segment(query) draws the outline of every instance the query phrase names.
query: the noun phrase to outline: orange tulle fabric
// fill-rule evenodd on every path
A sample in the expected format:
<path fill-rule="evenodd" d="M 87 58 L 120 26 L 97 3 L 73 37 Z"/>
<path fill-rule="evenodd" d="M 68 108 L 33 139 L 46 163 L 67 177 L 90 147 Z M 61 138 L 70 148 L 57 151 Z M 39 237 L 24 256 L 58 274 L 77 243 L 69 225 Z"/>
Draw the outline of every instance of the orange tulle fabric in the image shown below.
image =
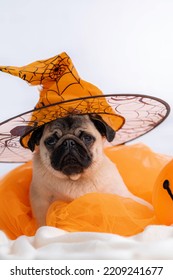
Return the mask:
<path fill-rule="evenodd" d="M 78 231 L 82 231 L 112 233 L 118 234 L 124 236 L 130 236 L 140 232 L 149 224 L 155 224 L 156 222 L 153 211 L 147 207 L 135 202 L 130 199 L 126 199 L 116 195 L 111 194 L 95 193 L 91 193 L 83 196 L 75 200 L 70 203 L 58 202 L 54 202 L 50 207 L 47 214 L 47 225 L 57 227 L 71 232 Z"/>
<path fill-rule="evenodd" d="M 158 185 L 163 191 L 163 182 L 168 179 L 171 184 L 172 172 L 171 157 L 153 153 L 149 148 L 142 144 L 135 144 L 135 145 L 107 148 L 105 152 L 117 166 L 126 184 L 131 192 L 153 204 L 154 208 L 151 209 L 130 199 L 116 195 L 110 194 L 93 193 L 87 194 L 69 203 L 61 201 L 55 201 L 49 208 L 47 214 L 47 225 L 56 227 L 70 232 L 79 231 L 113 233 L 125 236 L 131 236 L 144 230 L 147 225 L 156 224 L 171 224 L 173 219 L 166 220 L 166 212 L 165 207 L 167 200 L 172 203 L 168 191 L 164 189 L 164 197 L 161 193 L 157 191 Z M 32 176 L 32 163 L 29 162 L 9 172 L 0 182 L 0 229 L 4 231 L 12 240 L 22 235 L 26 235 L 30 236 L 34 235 L 37 229 L 36 222 L 33 218 L 29 200 L 29 189 Z M 163 218 L 159 219 L 160 215 Z M 163 211 L 165 215 L 164 219 Z"/>
<path fill-rule="evenodd" d="M 32 213 L 29 200 L 29 189 L 32 176 L 32 163 L 30 162 L 20 166 L 10 172 L 0 180 L 0 229 L 4 231 L 11 239 L 15 239 L 17 237 L 21 235 L 26 235 L 31 236 L 35 234 L 36 228 L 36 223 L 33 217 L 32 218 Z"/>

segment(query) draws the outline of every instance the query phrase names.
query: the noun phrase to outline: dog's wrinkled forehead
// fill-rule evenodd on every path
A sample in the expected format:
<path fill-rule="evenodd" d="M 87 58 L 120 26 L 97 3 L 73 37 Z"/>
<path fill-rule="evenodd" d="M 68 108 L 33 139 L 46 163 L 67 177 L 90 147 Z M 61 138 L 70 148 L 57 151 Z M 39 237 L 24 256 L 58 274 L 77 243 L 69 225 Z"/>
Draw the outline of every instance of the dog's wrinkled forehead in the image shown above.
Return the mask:
<path fill-rule="evenodd" d="M 53 121 L 47 125 L 46 126 L 46 130 L 48 133 L 52 133 L 55 131 L 59 132 L 61 134 L 71 133 L 80 128 L 86 129 L 88 128 L 88 124 L 91 123 L 88 116 L 86 115 L 71 115 L 64 118 L 60 118 Z"/>
<path fill-rule="evenodd" d="M 108 125 L 102 120 L 101 116 L 95 115 L 74 115 L 74 114 L 63 118 L 59 118 L 51 122 L 44 125 L 37 129 L 32 133 L 31 137 L 28 142 L 28 146 L 31 151 L 33 152 L 35 148 L 35 145 L 40 145 L 40 139 L 43 143 L 47 137 L 49 137 L 53 136 L 58 138 L 67 137 L 71 136 L 79 138 L 83 133 L 93 135 L 95 139 L 104 138 L 106 138 L 108 142 L 110 142 L 114 139 L 115 135 L 115 131 Z"/>

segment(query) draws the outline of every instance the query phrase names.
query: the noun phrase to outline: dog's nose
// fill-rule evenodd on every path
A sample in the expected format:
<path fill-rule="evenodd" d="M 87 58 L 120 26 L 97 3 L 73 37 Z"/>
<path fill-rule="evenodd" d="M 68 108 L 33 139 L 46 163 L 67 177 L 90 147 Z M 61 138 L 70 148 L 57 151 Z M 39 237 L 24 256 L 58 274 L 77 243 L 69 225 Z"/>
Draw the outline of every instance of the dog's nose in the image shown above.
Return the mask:
<path fill-rule="evenodd" d="M 67 149 L 70 149 L 75 147 L 76 145 L 75 141 L 71 139 L 66 139 L 63 143 L 63 147 Z"/>

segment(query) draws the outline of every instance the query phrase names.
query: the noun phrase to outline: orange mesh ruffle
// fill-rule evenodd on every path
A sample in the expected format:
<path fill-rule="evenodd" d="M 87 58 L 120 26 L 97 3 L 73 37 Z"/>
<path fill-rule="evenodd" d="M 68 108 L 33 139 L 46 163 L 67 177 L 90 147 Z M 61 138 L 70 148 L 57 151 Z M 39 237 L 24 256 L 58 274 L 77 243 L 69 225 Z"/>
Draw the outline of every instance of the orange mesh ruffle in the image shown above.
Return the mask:
<path fill-rule="evenodd" d="M 47 225 L 54 226 L 71 232 L 78 231 L 83 231 L 106 232 L 119 234 L 123 236 L 130 236 L 141 232 L 147 225 L 160 223 L 167 224 L 166 215 L 166 210 L 164 210 L 165 215 L 162 215 L 161 221 L 159 218 L 164 208 L 170 203 L 172 208 L 172 201 L 167 190 L 164 189 L 164 196 L 159 192 L 155 190 L 159 187 L 163 189 L 163 182 L 167 179 L 172 185 L 172 171 L 171 158 L 167 156 L 161 155 L 154 153 L 147 147 L 141 144 L 114 148 L 105 149 L 107 154 L 116 164 L 128 188 L 136 195 L 152 203 L 153 200 L 154 210 L 151 210 L 144 206 L 132 200 L 115 195 L 109 194 L 94 193 L 85 195 L 69 203 L 58 201 L 54 202 L 49 208 L 47 215 Z M 29 191 L 32 175 L 32 163 L 29 162 L 13 170 L 1 179 L 0 184 L 0 229 L 4 231 L 12 240 L 21 235 L 26 235 L 30 236 L 34 235 L 37 229 L 35 220 L 32 215 L 29 199 Z M 173 219 L 173 210 L 170 215 Z M 169 224 L 173 220 L 169 219 Z"/>
<path fill-rule="evenodd" d="M 70 203 L 66 203 L 57 201 L 52 204 L 49 209 L 47 215 L 47 225 L 52 226 L 66 230 L 71 232 L 78 231 L 100 232 L 109 233 L 113 233 L 118 234 L 124 236 L 130 236 L 143 231 L 145 227 L 149 224 L 155 224 L 156 220 L 154 216 L 154 212 L 147 207 L 129 199 L 125 198 L 112 194 L 95 193 L 91 193 L 83 196 L 75 200 Z"/>
<path fill-rule="evenodd" d="M 30 161 L 29 163 L 22 165 L 8 173 L 0 182 L 0 229 L 4 231 L 11 239 L 15 239 L 17 237 L 21 235 L 26 235 L 31 236 L 35 234 L 36 230 L 36 225 L 35 221 L 32 216 L 30 204 L 29 199 L 29 188 L 31 180 L 32 172 L 32 165 Z"/>

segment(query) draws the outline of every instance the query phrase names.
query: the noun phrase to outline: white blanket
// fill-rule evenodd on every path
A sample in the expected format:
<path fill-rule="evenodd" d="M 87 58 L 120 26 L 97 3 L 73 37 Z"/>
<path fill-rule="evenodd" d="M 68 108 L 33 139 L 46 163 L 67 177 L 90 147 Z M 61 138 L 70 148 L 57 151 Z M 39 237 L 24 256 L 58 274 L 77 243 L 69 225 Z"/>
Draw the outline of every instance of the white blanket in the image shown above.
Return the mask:
<path fill-rule="evenodd" d="M 131 237 L 124 237 L 114 234 L 96 233 L 82 232 L 70 233 L 51 227 L 43 227 L 38 230 L 35 236 L 32 237 L 22 236 L 13 241 L 8 239 L 3 232 L 0 232 L 0 259 L 15 259 L 57 259 L 62 260 L 83 259 L 105 259 L 109 260 L 114 259 L 118 260 L 137 259 L 173 259 L 173 226 L 148 226 L 143 232 Z"/>

